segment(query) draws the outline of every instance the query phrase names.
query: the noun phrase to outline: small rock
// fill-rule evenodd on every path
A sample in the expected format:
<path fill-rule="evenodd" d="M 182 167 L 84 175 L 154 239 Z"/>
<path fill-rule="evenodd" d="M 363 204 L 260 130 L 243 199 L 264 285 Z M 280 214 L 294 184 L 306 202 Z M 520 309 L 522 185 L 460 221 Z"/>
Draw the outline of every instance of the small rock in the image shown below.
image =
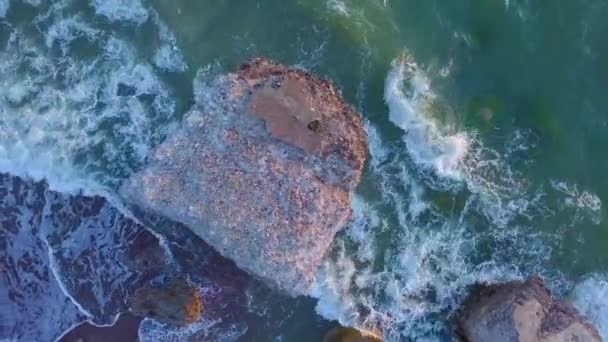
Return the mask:
<path fill-rule="evenodd" d="M 196 288 L 192 287 L 185 280 L 175 279 L 170 282 L 165 286 L 161 287 L 145 286 L 137 290 L 134 296 L 131 307 L 132 312 L 138 316 L 150 317 L 160 322 L 173 325 L 187 325 L 199 320 L 202 312 L 202 305 L 200 296 Z"/>
<path fill-rule="evenodd" d="M 582 318 L 575 308 L 568 303 L 555 301 L 541 279 L 537 277 L 533 277 L 525 282 L 517 281 L 494 285 L 478 287 L 464 304 L 456 319 L 457 333 L 465 342 L 564 342 L 568 341 L 587 342 L 602 342 L 599 334 L 593 326 Z"/>

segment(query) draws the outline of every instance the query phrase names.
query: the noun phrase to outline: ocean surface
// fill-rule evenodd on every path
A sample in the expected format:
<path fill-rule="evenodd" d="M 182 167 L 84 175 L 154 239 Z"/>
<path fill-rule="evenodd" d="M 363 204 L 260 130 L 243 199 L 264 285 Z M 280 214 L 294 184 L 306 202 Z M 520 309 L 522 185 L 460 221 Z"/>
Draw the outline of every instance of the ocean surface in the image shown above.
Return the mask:
<path fill-rule="evenodd" d="M 62 195 L 99 195 L 120 209 L 124 204 L 117 190 L 128 176 L 145 166 L 147 154 L 176 129 L 193 102 L 200 83 L 235 69 L 248 58 L 264 56 L 332 80 L 363 117 L 371 156 L 352 203 L 353 219 L 335 240 L 323 264 L 310 299 L 290 299 L 268 289 L 244 292 L 256 319 L 229 323 L 230 334 L 214 335 L 204 332 L 214 325 L 204 321 L 184 331 L 170 331 L 148 319 L 138 331 L 142 341 L 222 340 L 229 341 L 319 341 L 333 321 L 383 333 L 387 341 L 451 341 L 449 320 L 472 284 L 523 278 L 540 273 L 557 296 L 568 297 L 598 327 L 604 339 L 608 339 L 608 107 L 608 2 L 601 0 L 423 0 L 0 0 L 0 173 L 48 183 L 48 189 L 34 187 L 18 196 L 2 190 L 1 216 L 14 209 L 24 230 L 50 205 L 35 203 L 59 203 Z M 115 236 L 94 229 L 70 235 L 55 221 L 29 234 L 0 232 L 17 240 L 0 255 L 0 341 L 52 341 L 83 320 L 102 327 L 113 324 L 119 305 L 103 300 L 123 288 L 93 285 L 85 297 L 74 289 L 75 265 L 81 249 L 100 267 L 83 270 L 100 279 L 119 272 L 104 247 L 122 248 Z M 17 278 L 30 285 L 22 289 L 24 298 L 36 291 L 36 303 L 20 312 L 32 335 L 18 335 L 9 328 L 15 309 L 11 292 Z M 17 275 L 8 259 L 30 258 L 29 272 Z M 105 306 L 98 312 L 89 306 L 93 297 Z M 170 248 L 165 248 L 166 258 L 178 258 Z M 112 219 L 101 225 L 112 231 Z M 99 249 L 83 245 L 98 242 Z"/>

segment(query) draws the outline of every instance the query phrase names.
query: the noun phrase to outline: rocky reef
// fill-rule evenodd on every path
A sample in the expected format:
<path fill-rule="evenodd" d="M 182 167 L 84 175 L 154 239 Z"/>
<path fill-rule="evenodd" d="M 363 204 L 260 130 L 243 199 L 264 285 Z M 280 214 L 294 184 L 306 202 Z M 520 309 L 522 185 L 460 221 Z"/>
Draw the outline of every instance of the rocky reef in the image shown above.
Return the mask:
<path fill-rule="evenodd" d="M 185 224 L 224 256 L 232 260 L 241 268 L 294 295 L 307 294 L 314 280 L 315 273 L 322 258 L 336 234 L 350 217 L 350 194 L 359 181 L 367 153 L 366 138 L 359 115 L 343 100 L 330 82 L 316 78 L 305 71 L 292 69 L 265 59 L 254 59 L 242 66 L 239 71 L 222 76 L 206 84 L 196 92 L 196 104 L 187 115 L 183 127 L 155 150 L 147 168 L 131 177 L 122 187 L 121 193 L 128 202 L 135 206 Z"/>
<path fill-rule="evenodd" d="M 564 342 L 568 341 L 589 342 L 598 342 L 602 341 L 596 329 L 582 317 L 573 306 L 566 302 L 554 300 L 541 279 L 537 277 L 533 277 L 524 282 L 516 281 L 496 285 L 482 286 L 475 290 L 463 306 L 456 320 L 458 335 L 466 342 L 485 342 L 489 341 L 498 342 Z"/>

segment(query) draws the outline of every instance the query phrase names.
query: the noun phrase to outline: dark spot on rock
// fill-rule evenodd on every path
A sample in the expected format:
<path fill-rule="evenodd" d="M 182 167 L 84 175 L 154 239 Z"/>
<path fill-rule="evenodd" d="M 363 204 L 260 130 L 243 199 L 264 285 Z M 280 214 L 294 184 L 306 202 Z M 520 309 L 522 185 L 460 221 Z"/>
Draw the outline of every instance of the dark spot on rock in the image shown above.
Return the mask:
<path fill-rule="evenodd" d="M 273 81 L 271 86 L 272 86 L 273 89 L 278 89 L 280 88 L 282 83 L 281 82 L 280 80 L 277 80 Z"/>
<path fill-rule="evenodd" d="M 313 120 L 307 125 L 308 129 L 316 133 L 317 132 L 318 132 L 320 128 L 320 124 L 319 120 Z"/>

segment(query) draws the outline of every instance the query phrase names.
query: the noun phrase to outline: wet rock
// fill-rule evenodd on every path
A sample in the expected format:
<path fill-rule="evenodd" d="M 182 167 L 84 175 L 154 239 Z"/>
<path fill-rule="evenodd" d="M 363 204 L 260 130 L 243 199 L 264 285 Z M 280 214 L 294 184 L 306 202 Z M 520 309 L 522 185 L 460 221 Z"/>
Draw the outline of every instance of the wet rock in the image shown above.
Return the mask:
<path fill-rule="evenodd" d="M 128 202 L 145 210 L 151 210 L 173 220 L 183 223 L 238 266 L 295 295 L 308 293 L 321 259 L 335 236 L 350 217 L 350 193 L 358 183 L 366 157 L 366 140 L 360 117 L 340 97 L 331 83 L 316 78 L 304 71 L 291 69 L 265 59 L 256 59 L 243 65 L 238 72 L 222 76 L 211 82 L 197 82 L 196 101 L 181 130 L 168 139 L 152 154 L 149 166 L 125 183 L 121 192 Z"/>
<path fill-rule="evenodd" d="M 64 293 L 61 285 L 54 275 L 53 266 L 49 257 L 49 249 L 41 232 L 44 227 L 44 211 L 46 207 L 46 195 L 47 189 L 44 184 L 28 182 L 16 177 L 0 173 L 0 341 L 53 341 L 62 335 L 63 331 L 80 322 L 84 321 L 85 317 Z"/>
<path fill-rule="evenodd" d="M 68 329 L 86 320 L 95 325 L 109 325 L 114 322 L 116 315 L 127 310 L 126 300 L 141 286 L 160 274 L 166 262 L 165 252 L 154 235 L 144 227 L 121 213 L 104 198 L 59 193 L 50 189 L 47 184 L 0 173 L 0 304 L 0 341 L 4 338 L 26 341 L 53 341 Z"/>
<path fill-rule="evenodd" d="M 537 342 L 564 342 L 568 341 L 589 342 L 599 342 L 601 339 L 596 329 L 581 317 L 577 310 L 567 303 L 554 300 L 540 278 L 534 277 L 524 282 L 514 281 L 503 284 L 484 286 L 476 290 L 465 303 L 457 318 L 457 332 L 466 342 L 504 341 Z"/>
<path fill-rule="evenodd" d="M 150 317 L 160 322 L 175 325 L 187 325 L 199 320 L 202 312 L 202 304 L 200 296 L 196 288 L 190 285 L 186 281 L 179 279 L 174 279 L 164 286 L 157 287 L 148 285 L 140 288 L 135 292 L 131 307 L 133 313 L 138 316 Z"/>
<path fill-rule="evenodd" d="M 324 338 L 323 342 L 382 342 L 382 339 L 374 333 L 363 331 L 353 328 L 340 327 L 331 330 Z"/>

